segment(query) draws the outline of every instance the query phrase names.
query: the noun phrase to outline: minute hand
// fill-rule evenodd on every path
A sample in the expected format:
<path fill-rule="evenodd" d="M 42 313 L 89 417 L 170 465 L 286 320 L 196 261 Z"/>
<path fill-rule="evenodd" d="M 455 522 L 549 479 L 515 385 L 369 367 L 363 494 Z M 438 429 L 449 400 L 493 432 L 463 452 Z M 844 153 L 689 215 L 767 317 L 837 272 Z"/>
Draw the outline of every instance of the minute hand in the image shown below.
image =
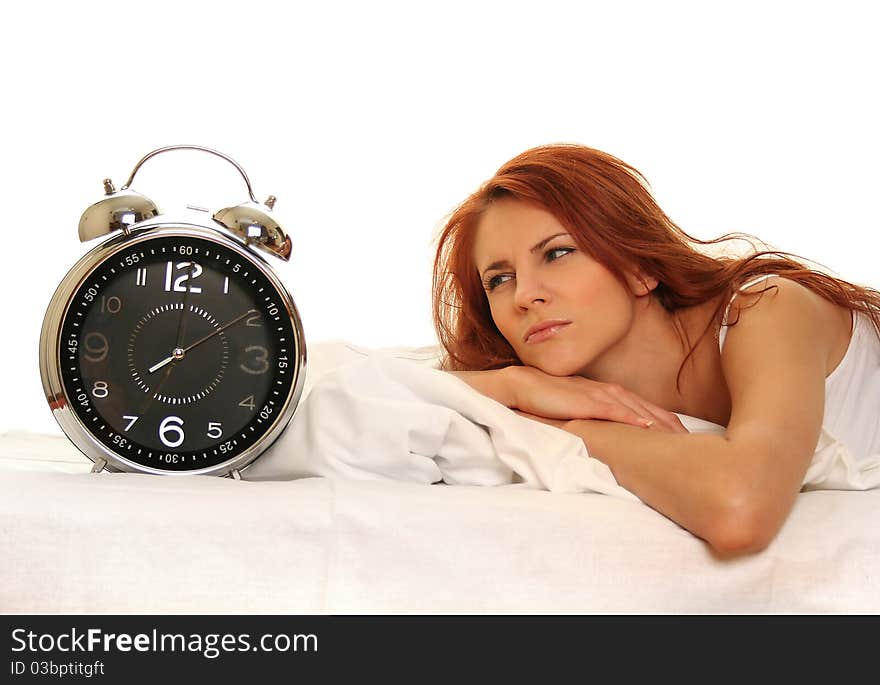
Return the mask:
<path fill-rule="evenodd" d="M 194 348 L 210 339 L 250 315 L 258 313 L 257 310 L 251 309 L 225 324 L 211 333 L 196 341 L 183 349 L 184 353 L 188 352 Z"/>

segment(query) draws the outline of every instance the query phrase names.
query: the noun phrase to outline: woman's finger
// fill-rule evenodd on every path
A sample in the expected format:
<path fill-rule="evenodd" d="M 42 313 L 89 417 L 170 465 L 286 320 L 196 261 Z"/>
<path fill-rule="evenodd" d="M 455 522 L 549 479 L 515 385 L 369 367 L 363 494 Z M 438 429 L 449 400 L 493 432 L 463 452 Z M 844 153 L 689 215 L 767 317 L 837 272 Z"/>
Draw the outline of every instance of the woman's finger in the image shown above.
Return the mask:
<path fill-rule="evenodd" d="M 653 421 L 621 403 L 617 402 L 597 403 L 597 408 L 594 412 L 595 417 L 645 428 L 649 428 Z"/>
<path fill-rule="evenodd" d="M 655 423 L 661 420 L 657 413 L 651 410 L 649 404 L 636 395 L 625 390 L 619 389 L 615 386 L 608 387 L 608 393 L 612 402 L 617 402 L 628 408 L 646 422 Z"/>
<path fill-rule="evenodd" d="M 658 418 L 653 427 L 676 433 L 687 433 L 689 432 L 674 413 L 668 412 L 662 410 L 657 414 Z"/>
<path fill-rule="evenodd" d="M 675 414 L 653 404 L 634 393 L 615 385 L 608 385 L 606 389 L 609 397 L 630 409 L 646 421 L 650 421 L 652 427 L 660 428 L 672 432 L 687 432 Z"/>
<path fill-rule="evenodd" d="M 655 425 L 660 425 L 674 432 L 687 432 L 674 413 L 668 411 L 642 398 L 636 394 L 624 389 L 618 389 L 617 386 L 611 386 L 610 391 L 615 395 L 619 397 L 622 402 L 642 415 L 653 421 Z"/>
<path fill-rule="evenodd" d="M 676 416 L 672 413 L 660 408 L 647 404 L 645 409 L 650 412 L 656 424 L 674 432 L 687 432 Z"/>

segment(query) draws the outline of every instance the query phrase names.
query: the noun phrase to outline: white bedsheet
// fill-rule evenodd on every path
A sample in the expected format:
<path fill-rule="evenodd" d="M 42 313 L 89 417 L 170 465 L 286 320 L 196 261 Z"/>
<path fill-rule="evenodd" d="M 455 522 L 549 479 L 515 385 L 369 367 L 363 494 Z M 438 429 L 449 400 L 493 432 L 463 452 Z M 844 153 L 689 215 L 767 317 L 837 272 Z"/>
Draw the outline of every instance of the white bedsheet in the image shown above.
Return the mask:
<path fill-rule="evenodd" d="M 0 472 L 0 605 L 2 613 L 709 613 L 880 613 L 880 492 L 802 492 L 778 538 L 760 555 L 727 561 L 716 560 L 704 543 L 640 502 L 592 493 L 552 493 L 515 484 L 494 487 L 429 485 L 396 481 L 316 478 L 276 482 L 250 482 L 206 477 L 174 478 L 134 474 L 89 474 L 87 464 L 77 463 L 64 438 L 20 435 L 0 437 L 0 454 L 7 454 L 6 443 L 30 442 L 33 462 L 36 448 L 54 456 L 55 472 L 37 471 L 38 465 Z M 77 466 L 85 473 L 64 472 Z"/>
<path fill-rule="evenodd" d="M 569 473 L 558 466 L 579 447 L 561 432 L 516 416 L 499 405 L 479 399 L 473 410 L 485 450 L 482 459 L 452 453 L 428 458 L 445 424 L 428 422 L 425 434 L 404 437 L 399 407 L 388 408 L 398 423 L 363 462 L 339 452 L 321 459 L 288 462 L 300 469 L 327 469 L 330 475 L 289 480 L 263 480 L 287 450 L 297 450 L 305 438 L 291 431 L 244 481 L 206 477 L 172 478 L 135 474 L 89 474 L 90 464 L 63 436 L 10 433 L 0 436 L 0 606 L 3 613 L 605 613 L 880 613 L 880 490 L 802 492 L 777 538 L 759 555 L 724 561 L 715 558 L 706 544 L 625 492 L 615 492 L 601 468 Z M 320 401 L 322 378 L 333 388 L 333 371 L 345 367 L 355 374 L 395 373 L 387 357 L 403 358 L 428 371 L 433 364 L 430 350 L 394 350 L 374 354 L 340 343 L 310 347 L 313 365 L 306 383 L 316 411 L 335 394 Z M 423 446 L 408 457 L 407 482 L 377 447 L 403 443 Z M 525 426 L 536 435 L 537 452 L 522 456 L 515 444 Z M 424 484 L 445 478 L 456 482 L 496 477 L 496 486 Z M 446 389 L 465 398 L 473 392 L 459 380 L 444 374 Z M 436 392 L 405 385 L 392 391 L 401 403 L 409 392 Z M 558 439 L 559 451 L 540 451 L 546 439 Z M 453 431 L 467 431 L 439 412 Z M 384 359 L 357 367 L 368 355 Z M 573 483 L 584 492 L 561 492 Z"/>

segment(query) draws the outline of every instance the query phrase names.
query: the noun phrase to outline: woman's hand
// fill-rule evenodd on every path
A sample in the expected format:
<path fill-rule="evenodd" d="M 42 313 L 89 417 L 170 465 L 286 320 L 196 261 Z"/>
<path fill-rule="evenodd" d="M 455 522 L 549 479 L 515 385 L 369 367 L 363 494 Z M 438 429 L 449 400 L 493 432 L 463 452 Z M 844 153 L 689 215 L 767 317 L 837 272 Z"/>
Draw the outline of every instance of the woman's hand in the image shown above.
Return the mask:
<path fill-rule="evenodd" d="M 565 430 L 569 420 L 557 419 L 553 419 L 536 415 L 513 409 L 512 411 L 520 416 Z"/>
<path fill-rule="evenodd" d="M 577 376 L 558 377 L 547 374 L 537 368 L 526 366 L 512 366 L 504 369 L 511 402 L 509 406 L 520 414 L 547 423 L 561 428 L 570 419 L 600 419 L 680 433 L 688 432 L 676 415 L 615 384 L 602 383 Z"/>

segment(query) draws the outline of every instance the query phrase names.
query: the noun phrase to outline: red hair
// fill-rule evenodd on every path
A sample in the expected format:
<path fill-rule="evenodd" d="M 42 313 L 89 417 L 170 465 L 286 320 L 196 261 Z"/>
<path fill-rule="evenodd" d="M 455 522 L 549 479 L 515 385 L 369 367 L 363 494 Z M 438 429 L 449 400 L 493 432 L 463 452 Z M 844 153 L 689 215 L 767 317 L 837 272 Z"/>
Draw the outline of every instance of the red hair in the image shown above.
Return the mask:
<path fill-rule="evenodd" d="M 690 346 L 685 362 L 712 326 L 736 288 L 755 276 L 772 273 L 794 280 L 832 302 L 868 316 L 880 337 L 880 291 L 847 282 L 812 268 L 790 253 L 762 249 L 744 257 L 716 257 L 697 250 L 694 245 L 713 245 L 728 240 L 753 238 L 743 233 L 729 234 L 708 242 L 691 237 L 666 216 L 652 196 L 645 178 L 633 167 L 607 153 L 579 145 L 559 144 L 531 148 L 503 165 L 498 172 L 452 212 L 439 236 L 433 271 L 433 319 L 438 338 L 446 353 L 443 367 L 450 370 L 480 370 L 522 364 L 493 322 L 487 298 L 473 261 L 474 236 L 483 212 L 498 198 L 512 198 L 541 207 L 552 214 L 568 230 L 579 249 L 605 266 L 625 285 L 624 273 L 636 269 L 660 282 L 652 294 L 671 313 L 724 295 L 700 338 Z"/>

